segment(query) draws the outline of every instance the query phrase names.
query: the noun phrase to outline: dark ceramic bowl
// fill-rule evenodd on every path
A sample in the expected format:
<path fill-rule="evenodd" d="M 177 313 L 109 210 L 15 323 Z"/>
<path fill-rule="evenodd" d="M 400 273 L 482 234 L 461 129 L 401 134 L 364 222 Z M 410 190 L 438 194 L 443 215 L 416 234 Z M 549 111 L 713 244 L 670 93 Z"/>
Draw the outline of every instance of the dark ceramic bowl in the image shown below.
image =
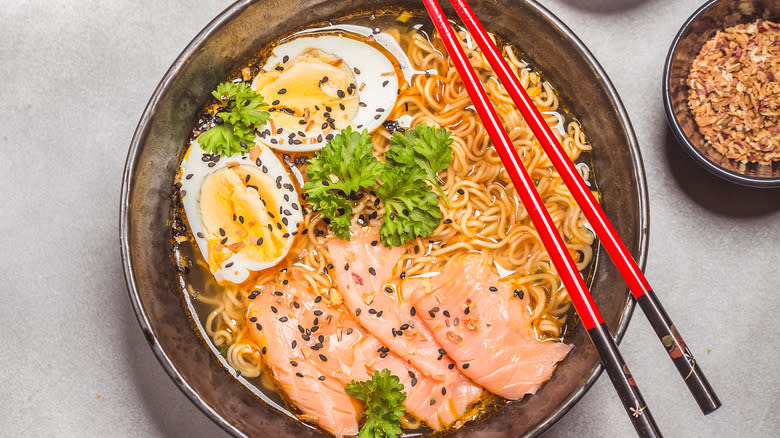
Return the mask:
<path fill-rule="evenodd" d="M 141 327 L 157 358 L 179 387 L 209 417 L 236 437 L 301 437 L 318 435 L 251 394 L 222 364 L 193 326 L 175 278 L 170 258 L 168 218 L 171 205 L 170 196 L 179 153 L 211 91 L 251 54 L 278 36 L 310 22 L 342 15 L 359 8 L 398 5 L 419 9 L 419 2 L 384 0 L 367 1 L 346 0 L 238 1 L 213 20 L 183 51 L 160 82 L 142 116 L 130 146 L 123 179 L 120 212 L 121 248 L 128 290 Z M 648 233 L 648 212 L 646 182 L 636 139 L 625 111 L 607 76 L 586 48 L 563 23 L 535 1 L 473 0 L 471 4 L 488 28 L 516 45 L 558 87 L 562 100 L 580 120 L 594 147 L 593 162 L 604 202 L 603 207 L 641 267 L 645 265 Z M 576 348 L 558 367 L 551 380 L 532 397 L 509 404 L 495 414 L 457 431 L 454 436 L 538 436 L 578 401 L 601 373 L 598 355 L 580 324 L 571 331 L 570 341 Z M 604 318 L 618 340 L 624 335 L 634 304 L 620 275 L 611 263 L 597 263 L 591 279 L 592 292 Z M 452 9 L 446 10 L 454 18 Z"/>
<path fill-rule="evenodd" d="M 705 42 L 711 38 L 719 30 L 742 23 L 752 22 L 760 18 L 775 21 L 780 20 L 780 0 L 711 0 L 698 9 L 683 25 L 672 43 L 666 59 L 663 75 L 663 96 L 665 111 L 670 127 L 678 141 L 692 158 L 710 172 L 724 179 L 742 185 L 756 187 L 780 187 L 780 162 L 776 162 L 772 165 L 744 164 L 727 158 L 712 147 L 704 138 L 698 130 L 687 103 L 688 87 L 686 80 L 692 64 Z"/>

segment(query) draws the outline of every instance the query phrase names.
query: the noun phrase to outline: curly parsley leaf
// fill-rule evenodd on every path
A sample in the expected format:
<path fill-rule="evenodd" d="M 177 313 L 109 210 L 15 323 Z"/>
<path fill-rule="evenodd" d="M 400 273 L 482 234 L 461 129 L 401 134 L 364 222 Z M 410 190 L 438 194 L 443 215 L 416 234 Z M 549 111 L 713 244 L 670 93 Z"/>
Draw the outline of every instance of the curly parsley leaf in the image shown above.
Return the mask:
<path fill-rule="evenodd" d="M 198 137 L 198 142 L 205 152 L 226 156 L 246 152 L 255 142 L 255 128 L 264 125 L 270 116 L 269 112 L 258 109 L 267 105 L 260 94 L 256 93 L 249 85 L 243 82 L 222 82 L 212 94 L 219 103 L 220 107 L 215 117 L 215 125 L 207 131 Z"/>
<path fill-rule="evenodd" d="M 391 247 L 403 245 L 419 237 L 429 236 L 439 224 L 442 217 L 437 196 L 425 181 L 426 176 L 422 170 L 416 167 L 407 167 L 395 166 L 386 164 L 385 171 L 381 177 L 383 183 L 376 188 L 377 195 L 384 203 L 385 209 L 382 225 L 380 229 L 380 239 L 385 247 Z"/>
<path fill-rule="evenodd" d="M 403 133 L 396 131 L 391 139 L 390 149 L 386 153 L 387 160 L 398 165 L 419 167 L 424 173 L 426 178 L 436 189 L 449 206 L 449 201 L 441 189 L 436 174 L 440 171 L 448 168 L 453 159 L 451 145 L 453 141 L 447 129 L 431 127 L 425 124 L 419 124 L 413 129 L 407 129 Z"/>
<path fill-rule="evenodd" d="M 331 232 L 343 240 L 349 240 L 349 232 L 352 208 L 351 195 L 361 189 L 375 186 L 384 166 L 373 154 L 373 146 L 367 131 L 357 132 L 348 127 L 338 134 L 311 159 L 307 172 L 308 181 L 304 185 L 308 202 L 328 219 Z"/>
<path fill-rule="evenodd" d="M 406 395 L 398 377 L 391 374 L 390 370 L 384 369 L 373 373 L 371 380 L 359 382 L 353 380 L 345 386 L 345 390 L 349 395 L 361 400 L 366 404 L 366 420 L 359 433 L 358 438 L 394 438 L 402 433 L 400 417 L 404 415 L 405 410 L 403 405 Z"/>

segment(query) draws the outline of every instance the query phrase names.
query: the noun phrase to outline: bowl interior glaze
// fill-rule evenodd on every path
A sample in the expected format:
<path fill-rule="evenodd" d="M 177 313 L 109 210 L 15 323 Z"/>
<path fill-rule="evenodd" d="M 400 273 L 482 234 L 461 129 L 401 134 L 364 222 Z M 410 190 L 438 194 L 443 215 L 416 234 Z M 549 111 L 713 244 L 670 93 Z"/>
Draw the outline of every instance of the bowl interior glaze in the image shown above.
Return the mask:
<path fill-rule="evenodd" d="M 195 122 L 198 113 L 217 84 L 266 43 L 298 27 L 360 9 L 398 5 L 417 9 L 420 4 L 411 1 L 299 0 L 238 1 L 218 16 L 190 43 L 163 78 L 144 111 L 132 141 L 125 168 L 120 209 L 121 250 L 130 297 L 143 332 L 164 368 L 187 396 L 221 427 L 238 437 L 298 437 L 319 435 L 261 402 L 234 380 L 194 331 L 177 285 L 170 259 L 168 219 L 172 184 L 180 151 Z M 645 264 L 648 232 L 647 190 L 640 155 L 632 128 L 619 99 L 603 70 L 584 46 L 559 20 L 534 1 L 474 0 L 469 3 L 487 27 L 521 49 L 527 59 L 555 84 L 563 101 L 580 120 L 594 147 L 593 160 L 604 209 L 640 266 Z M 536 395 L 506 406 L 500 412 L 452 434 L 458 436 L 471 433 L 487 436 L 537 436 L 559 418 L 584 394 L 601 371 L 597 355 L 580 324 L 573 328 L 570 340 L 576 347 Z M 598 263 L 592 279 L 592 292 L 606 322 L 618 339 L 623 335 L 634 306 L 621 276 L 611 263 Z M 453 10 L 444 8 L 450 17 L 455 17 Z M 306 14 L 290 13 L 293 9 Z"/>
<path fill-rule="evenodd" d="M 711 0 L 701 7 L 685 22 L 672 43 L 665 64 L 663 78 L 663 93 L 665 110 L 669 124 L 677 140 L 695 161 L 714 174 L 729 181 L 748 186 L 759 187 L 780 187 L 780 161 L 771 165 L 745 164 L 729 159 L 712 147 L 704 138 L 699 131 L 687 103 L 688 90 L 687 79 L 692 64 L 705 42 L 714 36 L 718 30 L 739 24 L 752 22 L 760 18 L 777 22 L 780 17 L 780 0 Z"/>

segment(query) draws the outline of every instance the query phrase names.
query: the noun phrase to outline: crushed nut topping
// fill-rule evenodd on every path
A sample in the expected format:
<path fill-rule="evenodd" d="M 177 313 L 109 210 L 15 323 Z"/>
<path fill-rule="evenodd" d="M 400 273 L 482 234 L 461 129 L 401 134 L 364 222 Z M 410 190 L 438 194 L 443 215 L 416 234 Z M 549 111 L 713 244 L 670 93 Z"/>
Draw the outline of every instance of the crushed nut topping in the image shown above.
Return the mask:
<path fill-rule="evenodd" d="M 717 32 L 715 36 L 706 42 L 692 65 L 687 81 L 689 87 L 688 104 L 700 132 L 713 148 L 728 158 L 743 163 L 771 164 L 775 161 L 780 161 L 780 134 L 778 124 L 780 113 L 780 31 L 777 23 L 764 20 L 758 20 L 752 23 L 736 25 Z"/>

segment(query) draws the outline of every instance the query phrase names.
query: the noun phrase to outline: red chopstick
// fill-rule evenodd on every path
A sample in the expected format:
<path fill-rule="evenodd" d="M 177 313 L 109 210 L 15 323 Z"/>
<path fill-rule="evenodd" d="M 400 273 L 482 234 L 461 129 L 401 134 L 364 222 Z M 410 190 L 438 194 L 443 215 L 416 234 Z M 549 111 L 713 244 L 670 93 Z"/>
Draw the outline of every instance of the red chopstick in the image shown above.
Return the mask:
<path fill-rule="evenodd" d="M 509 138 L 478 77 L 471 66 L 444 14 L 436 0 L 422 0 L 478 112 L 493 143 L 507 170 L 520 197 L 540 236 L 581 320 L 599 353 L 603 364 L 637 432 L 640 437 L 658 437 L 662 436 L 618 349 L 564 243 Z"/>
<path fill-rule="evenodd" d="M 622 241 L 609 220 L 538 110 L 522 86 L 474 13 L 465 0 L 450 0 L 456 11 L 479 46 L 546 152 L 593 228 L 600 242 L 605 248 L 622 275 L 670 356 L 702 411 L 706 414 L 713 412 L 722 404 L 712 388 L 652 289 L 648 281 Z"/>

